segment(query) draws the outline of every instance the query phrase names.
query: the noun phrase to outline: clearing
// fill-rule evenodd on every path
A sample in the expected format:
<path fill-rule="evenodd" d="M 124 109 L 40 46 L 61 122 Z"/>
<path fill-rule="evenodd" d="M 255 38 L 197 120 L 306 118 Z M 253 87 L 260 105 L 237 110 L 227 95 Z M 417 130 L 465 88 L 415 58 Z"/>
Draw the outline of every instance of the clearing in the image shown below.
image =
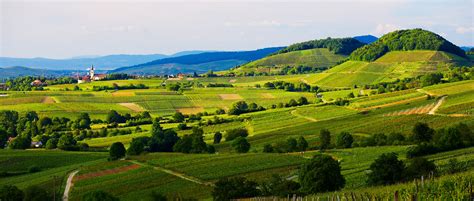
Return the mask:
<path fill-rule="evenodd" d="M 145 109 L 139 105 L 138 105 L 135 103 L 119 103 L 119 105 L 123 106 L 135 112 L 140 112 L 145 111 Z"/>
<path fill-rule="evenodd" d="M 238 94 L 219 94 L 219 97 L 223 100 L 242 100 L 243 98 Z"/>

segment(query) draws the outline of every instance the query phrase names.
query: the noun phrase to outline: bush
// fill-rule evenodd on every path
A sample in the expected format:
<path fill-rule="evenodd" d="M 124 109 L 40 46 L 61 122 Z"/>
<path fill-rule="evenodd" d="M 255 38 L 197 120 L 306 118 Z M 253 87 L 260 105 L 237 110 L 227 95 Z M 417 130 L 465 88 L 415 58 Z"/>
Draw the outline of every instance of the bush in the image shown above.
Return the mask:
<path fill-rule="evenodd" d="M 127 151 L 127 154 L 130 155 L 137 155 L 141 154 L 144 150 L 144 144 L 145 138 L 133 138 Z"/>
<path fill-rule="evenodd" d="M 426 158 L 419 157 L 411 159 L 406 169 L 406 174 L 405 172 L 406 177 L 410 179 L 417 178 L 424 176 L 426 177 L 432 173 L 436 173 L 436 166 L 433 161 L 428 161 Z"/>
<path fill-rule="evenodd" d="M 30 186 L 26 188 L 24 192 L 24 200 L 31 201 L 43 201 L 52 200 L 52 196 L 44 189 L 40 187 L 36 186 Z"/>
<path fill-rule="evenodd" d="M 250 148 L 250 144 L 247 140 L 247 139 L 243 137 L 239 137 L 235 139 L 234 139 L 232 143 L 232 147 L 237 151 L 235 152 L 242 153 L 246 153 L 248 152 Z"/>
<path fill-rule="evenodd" d="M 402 180 L 404 176 L 405 166 L 402 160 L 398 160 L 398 156 L 394 153 L 384 153 L 375 160 L 370 166 L 370 171 L 372 171 L 368 174 L 367 185 L 382 185 L 393 184 Z"/>
<path fill-rule="evenodd" d="M 56 138 L 52 138 L 48 140 L 45 147 L 47 149 L 53 149 L 57 148 L 58 139 Z"/>
<path fill-rule="evenodd" d="M 320 130 L 320 150 L 324 150 L 329 148 L 330 146 L 331 137 L 330 134 L 329 130 L 325 129 L 321 129 L 323 130 Z"/>
<path fill-rule="evenodd" d="M 35 165 L 32 165 L 34 166 L 30 166 L 28 169 L 28 172 L 31 173 L 35 173 L 41 171 L 41 168 Z"/>
<path fill-rule="evenodd" d="M 178 124 L 177 128 L 180 130 L 184 130 L 188 128 L 186 123 L 181 123 L 179 124 Z"/>
<path fill-rule="evenodd" d="M 221 179 L 215 183 L 215 186 L 212 192 L 213 199 L 216 201 L 227 201 L 231 199 L 242 198 L 254 197 L 260 195 L 260 191 L 257 188 L 257 183 L 255 182 L 246 180 L 244 177 L 234 177 L 232 178 L 225 178 Z"/>
<path fill-rule="evenodd" d="M 337 136 L 336 145 L 336 146 L 344 148 L 349 148 L 351 147 L 353 142 L 353 138 L 351 134 L 347 132 L 342 132 Z"/>
<path fill-rule="evenodd" d="M 339 162 L 335 160 L 330 156 L 321 154 L 319 155 L 315 155 L 311 160 L 306 163 L 302 165 L 299 171 L 299 179 L 301 186 L 301 191 L 304 193 L 317 193 L 322 192 L 335 191 L 343 188 L 345 184 L 345 180 L 341 173 L 341 168 Z"/>
<path fill-rule="evenodd" d="M 109 151 L 109 159 L 112 160 L 116 160 L 125 157 L 126 151 L 125 147 L 124 146 L 121 142 L 116 142 L 112 144 Z"/>
<path fill-rule="evenodd" d="M 270 144 L 265 144 L 263 148 L 263 152 L 266 153 L 270 153 L 274 152 L 273 146 Z"/>
<path fill-rule="evenodd" d="M 261 184 L 259 189 L 262 191 L 262 195 L 265 196 L 275 196 L 284 197 L 296 195 L 299 195 L 300 184 L 294 181 L 288 180 L 278 175 L 272 175 L 271 179 L 268 181 Z"/>
<path fill-rule="evenodd" d="M 11 201 L 23 201 L 24 197 L 24 195 L 23 191 L 22 191 L 15 186 L 9 185 L 5 185 L 0 188 L 0 200 Z"/>
<path fill-rule="evenodd" d="M 236 129 L 228 130 L 225 138 L 226 141 L 231 141 L 237 138 L 238 137 L 247 137 L 248 135 L 248 131 L 244 128 L 238 128 Z"/>
<path fill-rule="evenodd" d="M 407 158 L 411 158 L 433 154 L 439 152 L 439 149 L 435 146 L 433 144 L 427 143 L 422 143 L 420 144 L 415 146 L 409 147 L 406 154 L 407 156 Z"/>
<path fill-rule="evenodd" d="M 431 141 L 432 138 L 434 133 L 434 130 L 429 127 L 428 125 L 429 124 L 417 122 L 419 123 L 416 123 L 413 129 L 411 138 L 414 142 L 419 143 L 423 142 L 427 142 Z"/>

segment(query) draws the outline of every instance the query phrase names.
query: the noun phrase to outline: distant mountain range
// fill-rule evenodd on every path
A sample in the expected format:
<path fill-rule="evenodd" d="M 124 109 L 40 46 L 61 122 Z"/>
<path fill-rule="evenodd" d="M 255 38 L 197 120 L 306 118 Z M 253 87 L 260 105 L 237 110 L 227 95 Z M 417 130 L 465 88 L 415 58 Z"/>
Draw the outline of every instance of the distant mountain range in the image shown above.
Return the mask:
<path fill-rule="evenodd" d="M 257 50 L 249 51 L 218 52 L 204 52 L 206 53 L 188 55 L 177 57 L 160 59 L 153 61 L 137 65 L 126 67 L 124 67 L 109 71 L 109 73 L 123 73 L 144 75 L 161 74 L 190 73 L 196 72 L 199 73 L 203 73 L 211 70 L 215 71 L 226 70 L 239 65 L 252 61 L 257 60 L 282 49 L 284 47 L 273 47 L 271 48 L 266 48 Z"/>
<path fill-rule="evenodd" d="M 358 36 L 352 37 L 357 40 L 358 40 L 358 41 L 363 43 L 368 44 L 375 42 L 377 39 L 378 41 L 378 38 L 372 35 L 361 35 L 363 36 Z"/>
<path fill-rule="evenodd" d="M 37 69 L 60 70 L 84 70 L 92 65 L 98 66 L 101 70 L 109 70 L 125 66 L 130 66 L 144 63 L 152 61 L 159 59 L 182 56 L 186 55 L 203 53 L 209 51 L 184 51 L 171 55 L 157 54 L 135 55 L 119 54 L 115 55 L 99 56 L 83 56 L 75 57 L 68 59 L 60 59 L 38 58 L 22 58 L 0 57 L 0 68 L 10 67 L 17 66 L 25 66 L 29 68 Z"/>
<path fill-rule="evenodd" d="M 7 78 L 19 77 L 24 76 L 38 76 L 53 77 L 71 75 L 73 74 L 73 71 L 67 70 L 56 70 L 36 69 L 18 66 L 13 66 L 15 67 L 0 68 L 0 80 Z"/>

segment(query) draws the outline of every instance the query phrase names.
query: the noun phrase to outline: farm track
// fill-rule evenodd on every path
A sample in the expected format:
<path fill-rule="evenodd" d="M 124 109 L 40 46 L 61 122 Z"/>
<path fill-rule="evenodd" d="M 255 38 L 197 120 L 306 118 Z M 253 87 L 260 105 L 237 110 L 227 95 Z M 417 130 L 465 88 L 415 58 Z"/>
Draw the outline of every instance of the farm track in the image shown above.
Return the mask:
<path fill-rule="evenodd" d="M 80 170 L 76 170 L 72 172 L 71 172 L 68 177 L 62 200 L 64 201 L 68 201 L 69 197 L 69 193 L 71 189 L 73 184 L 72 182 L 74 177 L 79 171 Z"/>
<path fill-rule="evenodd" d="M 289 113 L 292 115 L 298 117 L 303 118 L 309 121 L 313 122 L 317 122 L 319 120 L 309 117 L 305 116 L 298 114 L 297 115 L 297 110 L 293 110 Z"/>
<path fill-rule="evenodd" d="M 168 169 L 162 167 L 154 166 L 143 163 L 136 161 L 129 161 L 131 162 L 138 165 L 145 167 L 151 167 L 156 170 L 161 171 L 165 173 L 170 174 L 185 180 L 201 185 L 209 186 L 213 186 L 214 184 L 211 182 L 207 182 L 192 176 L 188 175 Z"/>
<path fill-rule="evenodd" d="M 446 98 L 448 96 L 444 96 L 440 98 L 436 104 L 428 113 L 428 114 L 433 115 L 434 115 L 436 111 L 442 104 Z"/>

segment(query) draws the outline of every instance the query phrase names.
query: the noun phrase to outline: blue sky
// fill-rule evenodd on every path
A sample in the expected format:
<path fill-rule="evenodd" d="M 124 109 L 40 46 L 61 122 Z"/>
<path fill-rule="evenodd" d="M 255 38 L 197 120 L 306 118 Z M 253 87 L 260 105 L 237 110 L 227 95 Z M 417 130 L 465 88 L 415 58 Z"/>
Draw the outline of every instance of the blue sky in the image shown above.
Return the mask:
<path fill-rule="evenodd" d="M 134 1 L 120 0 L 116 1 L 108 0 L 38 0 L 34 1 L 12 0 L 0 0 L 0 56 L 65 58 L 84 55 L 173 53 L 185 50 L 247 50 L 275 46 L 281 46 L 312 39 L 331 37 L 344 37 L 369 34 L 380 36 L 395 29 L 414 28 L 423 28 L 436 32 L 457 45 L 464 45 L 474 46 L 474 0 L 420 0 L 416 1 L 406 0 L 360 0 L 278 1 L 274 0 L 242 1 L 233 0 L 229 1 L 174 1 L 142 0 Z"/>

